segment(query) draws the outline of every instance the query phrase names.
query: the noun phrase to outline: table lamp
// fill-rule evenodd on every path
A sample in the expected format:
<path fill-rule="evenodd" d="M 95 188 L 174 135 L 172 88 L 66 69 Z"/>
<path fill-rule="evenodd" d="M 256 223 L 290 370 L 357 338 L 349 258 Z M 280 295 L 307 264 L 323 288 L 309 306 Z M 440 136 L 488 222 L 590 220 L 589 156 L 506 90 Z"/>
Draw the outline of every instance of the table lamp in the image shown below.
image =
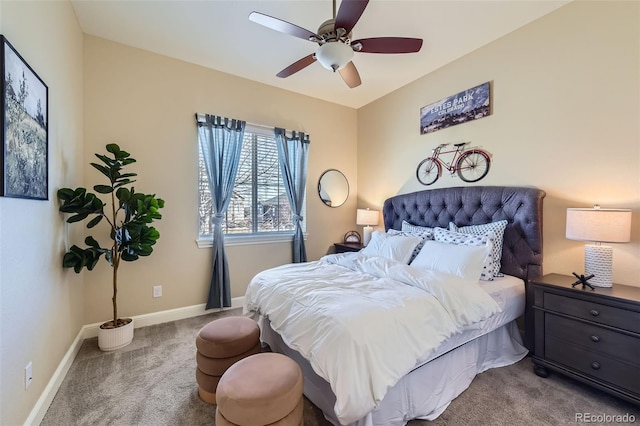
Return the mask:
<path fill-rule="evenodd" d="M 356 221 L 357 225 L 363 225 L 363 245 L 366 246 L 370 240 L 373 229 L 372 226 L 378 225 L 379 217 L 379 212 L 371 210 L 367 209 L 357 209 L 357 216 Z"/>
<path fill-rule="evenodd" d="M 612 287 L 612 265 L 613 255 L 611 246 L 604 245 L 600 243 L 624 243 L 630 241 L 631 218 L 631 209 L 601 209 L 597 204 L 592 208 L 567 208 L 566 235 L 567 239 L 592 242 L 592 244 L 585 244 L 584 255 L 585 274 L 594 276 L 588 279 L 590 284 L 597 287 Z"/>

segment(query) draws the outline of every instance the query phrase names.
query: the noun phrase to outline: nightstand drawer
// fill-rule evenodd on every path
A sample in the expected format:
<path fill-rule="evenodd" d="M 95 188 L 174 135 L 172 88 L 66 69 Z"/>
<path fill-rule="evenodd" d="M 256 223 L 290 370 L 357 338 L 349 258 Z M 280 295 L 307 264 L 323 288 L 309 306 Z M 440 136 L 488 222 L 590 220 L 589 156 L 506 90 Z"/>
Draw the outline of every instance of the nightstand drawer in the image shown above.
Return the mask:
<path fill-rule="evenodd" d="M 572 298 L 550 293 L 544 293 L 544 307 L 545 309 L 588 320 L 590 321 L 640 333 L 640 321 L 638 321 L 638 312 L 629 311 L 605 305 Z"/>
<path fill-rule="evenodd" d="M 634 367 L 621 361 L 616 360 L 600 353 L 594 352 L 577 345 L 561 341 L 550 336 L 545 337 L 545 358 L 551 361 L 557 362 L 582 373 L 613 385 L 618 386 L 640 395 L 640 367 Z"/>
<path fill-rule="evenodd" d="M 640 368 L 640 338 L 638 338 L 623 334 L 604 328 L 559 316 L 547 313 L 545 316 L 545 334 L 550 337 L 558 341 L 575 343 L 585 348 L 590 351 L 595 351 L 613 358 L 624 361 Z"/>

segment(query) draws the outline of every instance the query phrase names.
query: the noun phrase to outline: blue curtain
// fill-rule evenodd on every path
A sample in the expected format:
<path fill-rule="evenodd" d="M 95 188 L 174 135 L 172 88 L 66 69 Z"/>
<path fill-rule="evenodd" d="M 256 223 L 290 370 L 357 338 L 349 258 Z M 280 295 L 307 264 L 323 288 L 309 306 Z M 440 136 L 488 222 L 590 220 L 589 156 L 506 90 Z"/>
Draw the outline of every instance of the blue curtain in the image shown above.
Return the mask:
<path fill-rule="evenodd" d="M 296 133 L 294 130 L 291 137 L 286 137 L 286 130 L 282 128 L 275 128 L 275 139 L 278 150 L 279 162 L 285 188 L 293 215 L 293 222 L 295 230 L 293 241 L 293 263 L 307 262 L 307 259 L 302 228 L 303 217 L 301 215 L 305 192 L 307 169 L 308 154 L 310 142 L 309 136 L 302 132 Z"/>
<path fill-rule="evenodd" d="M 245 126 L 246 122 L 217 116 L 196 114 L 199 140 L 202 151 L 212 197 L 213 204 L 212 218 L 214 226 L 213 239 L 213 268 L 208 299 L 206 309 L 227 307 L 231 307 L 230 281 L 228 264 L 224 246 L 224 237 L 222 226 L 227 208 L 231 200 L 242 148 Z"/>

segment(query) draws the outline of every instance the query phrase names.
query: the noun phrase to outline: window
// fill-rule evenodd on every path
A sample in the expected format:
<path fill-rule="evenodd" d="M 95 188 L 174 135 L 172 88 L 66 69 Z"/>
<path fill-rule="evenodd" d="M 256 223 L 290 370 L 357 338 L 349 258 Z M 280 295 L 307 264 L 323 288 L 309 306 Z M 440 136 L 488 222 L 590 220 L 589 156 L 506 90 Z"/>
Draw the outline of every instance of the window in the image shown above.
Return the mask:
<path fill-rule="evenodd" d="M 228 207 L 223 225 L 223 231 L 226 236 L 235 236 L 246 241 L 250 237 L 263 237 L 272 242 L 276 236 L 291 236 L 294 230 L 291 210 L 282 179 L 273 128 L 246 124 L 241 156 L 231 201 Z M 201 149 L 199 147 L 199 231 L 201 239 L 209 239 L 213 236 L 212 209 L 212 201 Z M 227 242 L 235 238 L 226 238 Z M 303 218 L 305 206 L 303 206 Z"/>

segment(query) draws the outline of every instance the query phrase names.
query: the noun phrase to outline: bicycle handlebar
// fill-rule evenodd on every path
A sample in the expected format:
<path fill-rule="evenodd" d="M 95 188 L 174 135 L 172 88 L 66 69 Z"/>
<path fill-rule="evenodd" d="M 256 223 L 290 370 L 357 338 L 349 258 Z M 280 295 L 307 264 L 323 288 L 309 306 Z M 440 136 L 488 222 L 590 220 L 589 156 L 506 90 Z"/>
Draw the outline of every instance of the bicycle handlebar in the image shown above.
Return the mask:
<path fill-rule="evenodd" d="M 471 143 L 472 142 L 469 141 L 465 142 L 461 142 L 453 144 L 456 148 L 460 148 L 467 145 Z M 440 143 L 434 150 L 434 151 L 438 151 L 447 146 L 451 144 L 449 143 Z"/>

